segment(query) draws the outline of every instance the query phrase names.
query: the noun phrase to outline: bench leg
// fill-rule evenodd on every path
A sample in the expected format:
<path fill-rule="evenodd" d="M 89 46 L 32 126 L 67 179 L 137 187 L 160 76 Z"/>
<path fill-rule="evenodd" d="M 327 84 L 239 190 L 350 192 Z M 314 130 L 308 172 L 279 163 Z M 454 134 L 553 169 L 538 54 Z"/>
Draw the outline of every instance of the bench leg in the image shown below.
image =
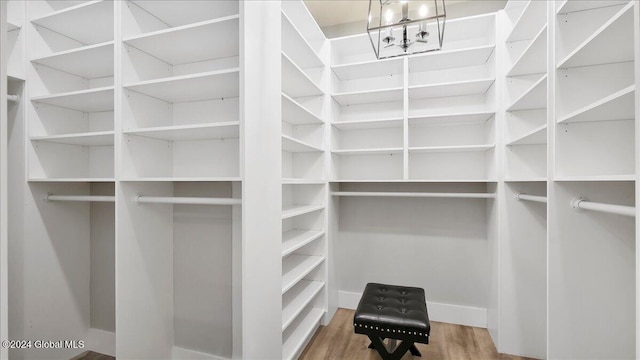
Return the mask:
<path fill-rule="evenodd" d="M 412 344 L 409 350 L 413 356 L 416 356 L 421 357 L 421 353 L 420 352 L 416 346 L 415 344 Z"/>
<path fill-rule="evenodd" d="M 421 355 L 415 346 L 413 342 L 409 341 L 402 341 L 398 347 L 391 353 L 389 353 L 383 342 L 381 338 L 374 336 L 370 335 L 368 336 L 371 341 L 369 348 L 374 348 L 379 353 L 383 360 L 400 360 L 407 351 L 411 351 L 412 354 L 415 355 L 414 350 L 419 354 L 416 356 L 421 356 Z"/>

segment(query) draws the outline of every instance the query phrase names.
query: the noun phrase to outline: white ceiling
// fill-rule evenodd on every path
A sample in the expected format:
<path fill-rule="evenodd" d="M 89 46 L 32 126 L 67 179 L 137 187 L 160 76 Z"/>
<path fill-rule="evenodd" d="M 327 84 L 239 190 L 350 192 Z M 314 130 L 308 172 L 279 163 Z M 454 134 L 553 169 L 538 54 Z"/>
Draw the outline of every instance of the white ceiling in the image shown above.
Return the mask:
<path fill-rule="evenodd" d="M 369 0 L 304 0 L 311 13 L 325 33 L 329 37 L 341 36 L 364 32 L 369 8 Z M 447 19 L 455 18 L 492 12 L 503 9 L 506 4 L 506 0 L 445 0 L 447 11 Z"/>

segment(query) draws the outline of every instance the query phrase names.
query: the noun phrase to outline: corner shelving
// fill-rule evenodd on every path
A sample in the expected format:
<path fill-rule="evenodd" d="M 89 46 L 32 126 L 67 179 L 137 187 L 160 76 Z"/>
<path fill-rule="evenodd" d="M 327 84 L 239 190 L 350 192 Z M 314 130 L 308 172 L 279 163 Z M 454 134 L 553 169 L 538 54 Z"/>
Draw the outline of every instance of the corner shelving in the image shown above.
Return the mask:
<path fill-rule="evenodd" d="M 292 56 L 296 64 L 304 69 L 310 68 L 323 67 L 324 64 L 312 46 L 296 27 L 286 13 L 281 12 L 283 30 L 282 28 L 283 39 L 282 44 L 284 53 Z"/>
<path fill-rule="evenodd" d="M 409 87 L 409 99 L 421 99 L 439 97 L 449 97 L 470 95 L 477 94 L 483 94 L 494 84 L 494 79 L 482 79 L 478 80 L 472 80 L 456 82 L 436 84 L 418 85 Z"/>
<path fill-rule="evenodd" d="M 467 67 L 486 64 L 495 50 L 495 45 L 485 45 L 460 49 L 446 50 L 430 53 L 413 56 L 409 58 L 409 72 L 413 73 Z"/>
<path fill-rule="evenodd" d="M 547 92 L 547 75 L 545 74 L 530 87 L 506 109 L 508 111 L 527 110 L 545 108 L 547 105 L 547 100 L 546 96 Z"/>
<path fill-rule="evenodd" d="M 106 42 L 59 52 L 46 56 L 37 58 L 32 60 L 33 63 L 45 66 L 72 74 L 80 77 L 92 79 L 113 76 L 114 72 L 114 41 L 108 41 Z"/>
<path fill-rule="evenodd" d="M 523 10 L 520 14 L 507 38 L 506 42 L 511 42 L 523 40 L 532 39 L 547 20 L 546 11 L 547 2 L 545 1 L 528 0 Z"/>
<path fill-rule="evenodd" d="M 335 65 L 331 67 L 332 70 L 339 80 L 349 80 L 369 78 L 384 76 L 399 76 L 402 74 L 404 66 L 401 58 L 393 58 L 387 59 L 369 61 L 365 61 L 352 63 Z"/>
<path fill-rule="evenodd" d="M 290 230 L 283 233 L 282 248 L 282 256 L 285 257 L 289 255 L 299 249 L 312 242 L 325 234 L 325 231 L 321 230 L 301 230 L 293 229 L 295 230 Z"/>
<path fill-rule="evenodd" d="M 114 144 L 114 131 L 102 131 L 98 132 L 79 133 L 71 134 L 39 136 L 32 136 L 30 141 L 40 141 L 70 145 L 93 146 L 105 146 Z"/>
<path fill-rule="evenodd" d="M 571 113 L 559 119 L 558 123 L 583 122 L 596 121 L 619 120 L 632 119 L 635 117 L 634 110 L 634 105 L 635 85 L 631 85 L 615 93 L 601 99 Z"/>
<path fill-rule="evenodd" d="M 317 268 L 321 264 L 326 260 L 323 256 L 310 256 L 293 254 L 285 258 L 283 261 L 282 292 L 283 294 L 292 288 L 306 276 Z"/>
<path fill-rule="evenodd" d="M 47 29 L 79 42 L 85 45 L 97 44 L 113 40 L 114 19 L 113 18 L 113 5 L 112 1 L 99 0 L 95 1 L 90 1 L 62 9 L 31 20 L 33 24 Z M 92 29 L 90 32 L 86 29 Z"/>
<path fill-rule="evenodd" d="M 634 33 L 628 30 L 632 28 L 634 20 L 633 13 L 634 3 L 630 2 L 590 36 L 574 50 L 558 63 L 557 68 L 566 68 L 591 65 L 632 61 L 634 57 Z"/>
<path fill-rule="evenodd" d="M 547 143 L 547 125 L 545 124 L 527 132 L 511 141 L 507 142 L 506 146 L 517 145 L 538 145 Z"/>
<path fill-rule="evenodd" d="M 386 128 L 403 127 L 403 118 L 389 118 L 387 119 L 379 119 L 363 120 L 345 121 L 333 122 L 332 126 L 342 131 L 371 129 Z"/>
<path fill-rule="evenodd" d="M 510 70 L 508 71 L 507 76 L 511 76 L 526 75 L 546 72 L 546 68 L 547 38 L 547 26 L 545 25 L 525 49 L 520 56 L 514 63 Z"/>
<path fill-rule="evenodd" d="M 338 155 L 369 155 L 392 154 L 400 154 L 403 152 L 403 148 L 370 148 L 366 149 L 336 149 L 332 150 L 332 153 Z"/>
<path fill-rule="evenodd" d="M 598 0 L 586 1 L 564 0 L 558 8 L 557 10 L 557 14 L 564 14 L 574 12 L 590 10 L 599 8 L 604 7 L 627 4 L 630 0 Z"/>
<path fill-rule="evenodd" d="M 299 102 L 292 98 L 288 95 L 282 92 L 282 115 L 283 121 L 288 123 L 297 125 L 306 124 L 322 124 L 324 121 L 318 116 L 299 103 Z"/>
<path fill-rule="evenodd" d="M 308 74 L 292 61 L 291 58 L 284 53 L 282 53 L 282 91 L 293 98 L 312 96 L 319 96 L 324 94 L 318 85 L 310 78 Z"/>
<path fill-rule="evenodd" d="M 239 121 L 230 121 L 232 122 L 209 123 L 185 125 L 165 126 L 160 127 L 142 128 L 131 130 L 124 130 L 123 133 L 127 134 L 143 136 L 156 139 L 171 141 L 191 141 L 217 139 L 239 138 Z"/>
<path fill-rule="evenodd" d="M 320 324 L 320 321 L 324 315 L 325 310 L 318 308 L 314 308 L 307 311 L 302 318 L 298 317 L 301 320 L 294 322 L 295 328 L 283 343 L 283 359 L 288 360 L 292 360 L 301 349 Z"/>
<path fill-rule="evenodd" d="M 396 87 L 394 88 L 358 91 L 339 93 L 333 93 L 332 96 L 337 103 L 344 106 L 348 105 L 367 104 L 381 102 L 390 102 L 403 100 L 403 87 Z"/>
<path fill-rule="evenodd" d="M 286 219 L 314 212 L 319 211 L 324 209 L 324 205 L 300 205 L 298 206 L 294 206 L 289 208 L 283 209 L 282 215 L 282 219 Z"/>
<path fill-rule="evenodd" d="M 282 147 L 283 151 L 299 153 L 300 152 L 322 152 L 322 149 L 312 145 L 305 142 L 286 135 L 282 135 Z"/>
<path fill-rule="evenodd" d="M 409 150 L 410 153 L 435 153 L 458 152 L 481 152 L 489 150 L 495 148 L 495 144 L 489 144 L 485 145 L 472 145 L 450 146 L 438 146 L 416 147 L 410 147 Z"/>
<path fill-rule="evenodd" d="M 301 280 L 298 286 L 294 287 L 291 291 L 296 293 L 288 294 L 286 295 L 292 299 L 283 307 L 282 318 L 282 331 L 286 330 L 287 328 L 296 318 L 313 300 L 320 292 L 324 288 L 324 283 L 319 281 L 311 281 Z"/>

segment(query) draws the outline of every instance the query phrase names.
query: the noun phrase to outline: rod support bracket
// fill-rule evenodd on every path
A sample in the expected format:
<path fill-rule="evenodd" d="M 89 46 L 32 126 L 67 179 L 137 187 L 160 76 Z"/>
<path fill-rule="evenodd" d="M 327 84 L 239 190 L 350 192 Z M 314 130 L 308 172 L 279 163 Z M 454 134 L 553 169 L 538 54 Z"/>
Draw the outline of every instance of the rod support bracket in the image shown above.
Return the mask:
<path fill-rule="evenodd" d="M 576 211 L 581 211 L 579 204 L 584 201 L 588 201 L 586 198 L 582 197 L 577 197 L 579 198 L 575 198 L 570 201 L 570 206 Z"/>

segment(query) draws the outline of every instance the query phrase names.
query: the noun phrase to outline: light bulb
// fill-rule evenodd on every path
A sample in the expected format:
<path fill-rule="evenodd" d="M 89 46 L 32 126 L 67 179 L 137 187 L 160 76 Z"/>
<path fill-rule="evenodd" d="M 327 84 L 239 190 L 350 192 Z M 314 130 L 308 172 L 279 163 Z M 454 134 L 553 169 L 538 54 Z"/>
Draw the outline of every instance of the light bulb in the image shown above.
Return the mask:
<path fill-rule="evenodd" d="M 391 23 L 391 22 L 393 18 L 393 11 L 392 13 L 391 9 L 387 9 L 387 11 L 385 15 L 385 19 L 388 24 Z"/>
<path fill-rule="evenodd" d="M 422 18 L 426 17 L 427 13 L 427 8 L 426 4 L 422 4 L 419 10 L 419 14 L 421 18 Z"/>

